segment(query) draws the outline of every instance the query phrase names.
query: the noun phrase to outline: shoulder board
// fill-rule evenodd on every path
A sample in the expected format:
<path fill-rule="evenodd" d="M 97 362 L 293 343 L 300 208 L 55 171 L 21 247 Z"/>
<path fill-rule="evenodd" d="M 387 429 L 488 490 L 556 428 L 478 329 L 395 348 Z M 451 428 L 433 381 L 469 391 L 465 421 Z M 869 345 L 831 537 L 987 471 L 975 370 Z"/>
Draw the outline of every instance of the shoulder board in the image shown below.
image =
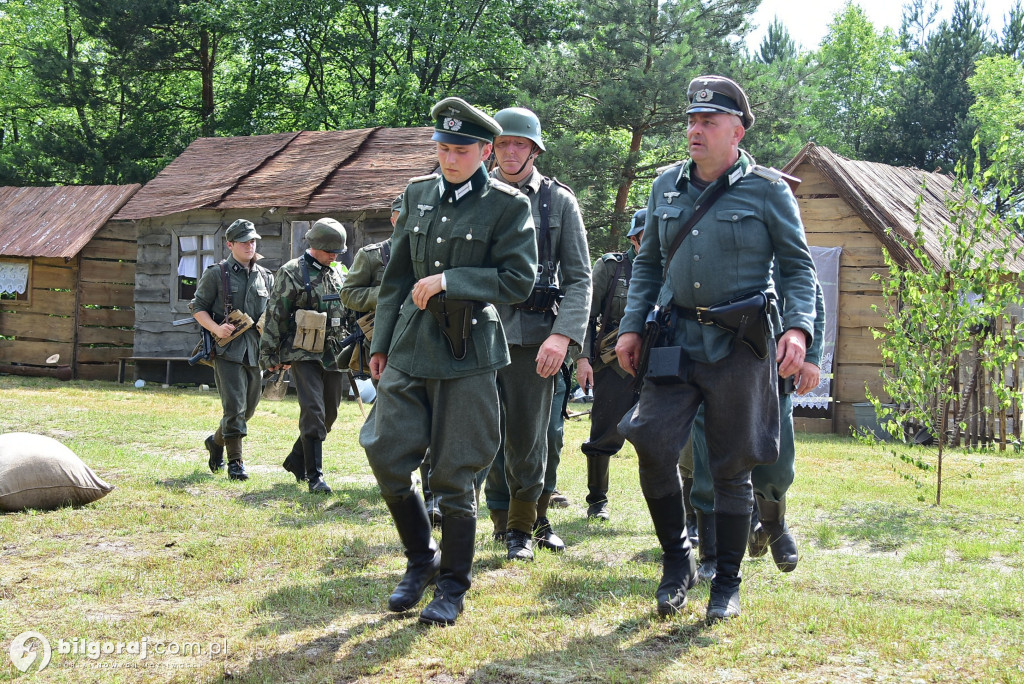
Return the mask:
<path fill-rule="evenodd" d="M 440 176 L 436 173 L 431 173 L 433 174 L 429 174 L 412 178 L 408 182 L 409 184 L 436 179 Z"/>
<path fill-rule="evenodd" d="M 613 261 L 621 262 L 624 257 L 624 253 L 620 252 L 616 253 L 607 253 L 602 256 L 602 260 L 606 262 L 615 260 Z"/>
<path fill-rule="evenodd" d="M 683 164 L 685 160 L 681 160 L 661 167 L 656 168 L 656 174 L 660 175 L 670 169 L 675 168 Z"/>
<path fill-rule="evenodd" d="M 361 251 L 367 252 L 376 251 L 380 251 L 383 243 L 377 242 L 379 243 L 372 243 L 367 245 L 363 247 Z"/>
<path fill-rule="evenodd" d="M 575 194 L 572 188 L 560 181 L 555 177 L 550 178 L 551 182 L 568 191 L 571 195 L 575 197 Z"/>
<path fill-rule="evenodd" d="M 759 165 L 754 165 L 751 170 L 752 173 L 764 178 L 773 183 L 783 179 L 787 184 L 794 193 L 802 180 L 785 173 L 780 170 L 773 167 L 766 167 Z"/>
<path fill-rule="evenodd" d="M 512 196 L 516 196 L 521 194 L 519 190 L 514 187 L 492 177 L 490 180 L 490 186 L 502 192 Z"/>

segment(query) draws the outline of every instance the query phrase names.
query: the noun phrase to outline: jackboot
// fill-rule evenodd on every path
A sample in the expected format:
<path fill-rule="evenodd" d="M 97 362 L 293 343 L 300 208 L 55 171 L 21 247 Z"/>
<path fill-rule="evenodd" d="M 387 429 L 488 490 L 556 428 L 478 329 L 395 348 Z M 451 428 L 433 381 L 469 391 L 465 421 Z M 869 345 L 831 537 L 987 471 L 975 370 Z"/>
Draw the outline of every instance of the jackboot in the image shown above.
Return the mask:
<path fill-rule="evenodd" d="M 547 549 L 557 553 L 565 550 L 566 546 L 563 540 L 554 532 L 550 522 L 546 515 L 552 493 L 542 493 L 537 504 L 537 519 L 533 526 L 533 536 L 537 547 Z"/>
<path fill-rule="evenodd" d="M 333 491 L 322 478 L 322 441 L 315 438 L 303 438 L 302 442 L 306 475 L 306 479 L 308 483 L 308 492 L 313 493 L 329 494 Z"/>
<path fill-rule="evenodd" d="M 204 444 L 209 453 L 208 465 L 212 473 L 217 474 L 224 466 L 224 443 L 219 426 L 215 433 L 210 435 L 205 439 Z"/>
<path fill-rule="evenodd" d="M 465 595 L 471 584 L 472 566 L 475 548 L 476 517 L 454 518 L 446 516 L 442 523 L 440 566 L 433 599 L 422 611 L 419 619 L 421 623 L 439 626 L 448 626 L 453 625 L 463 610 Z"/>
<path fill-rule="evenodd" d="M 696 512 L 690 501 L 690 495 L 694 481 L 692 477 L 683 479 L 683 501 L 687 531 L 692 546 L 697 547 L 700 541 L 699 532 L 699 527 L 696 516 Z"/>
<path fill-rule="evenodd" d="M 796 569 L 798 561 L 798 551 L 796 541 L 789 530 L 784 518 L 786 507 L 785 496 L 778 502 L 771 502 L 757 495 L 755 499 L 761 525 L 768 539 L 774 562 L 781 572 L 790 572 Z"/>
<path fill-rule="evenodd" d="M 404 612 L 414 607 L 421 599 L 425 590 L 437 577 L 441 561 L 441 552 L 432 536 L 430 524 L 423 504 L 417 494 L 413 493 L 404 497 L 395 499 L 389 498 L 385 500 L 404 548 L 404 552 L 408 560 L 405 574 L 389 598 L 388 609 L 394 612 Z"/>
<path fill-rule="evenodd" d="M 755 504 L 750 518 L 747 545 L 747 552 L 752 557 L 760 557 L 766 554 L 769 546 L 769 538 L 767 532 L 761 524 L 759 518 L 757 506 Z"/>
<path fill-rule="evenodd" d="M 677 613 L 685 606 L 687 599 L 687 591 L 697 584 L 696 565 L 691 545 L 686 533 L 685 520 L 681 491 L 668 496 L 655 499 L 645 497 L 663 553 L 663 571 L 662 578 L 656 593 L 658 614 L 664 617 Z"/>
<path fill-rule="evenodd" d="M 607 495 L 609 484 L 609 471 L 610 457 L 606 455 L 587 455 L 587 477 L 589 494 L 586 498 L 588 504 L 587 517 L 605 521 L 610 520 L 610 513 Z"/>
<path fill-rule="evenodd" d="M 698 509 L 695 513 L 700 534 L 699 539 L 699 563 L 697 571 L 699 582 L 709 582 L 715 577 L 717 560 L 715 514 L 706 514 Z"/>
<path fill-rule="evenodd" d="M 229 479 L 243 481 L 248 479 L 248 474 L 246 473 L 242 459 L 242 437 L 224 438 L 224 447 L 227 455 L 228 463 L 228 473 Z"/>
<path fill-rule="evenodd" d="M 291 450 L 282 465 L 285 470 L 291 473 L 295 476 L 297 482 L 301 482 L 306 479 L 304 459 L 304 454 L 302 441 L 300 436 L 295 442 Z"/>
<path fill-rule="evenodd" d="M 717 560 L 715 576 L 711 584 L 709 601 L 706 614 L 706 622 L 710 624 L 722 620 L 740 616 L 740 588 L 741 578 L 740 567 L 746 548 L 749 529 L 749 516 L 745 514 L 731 514 L 715 513 Z"/>
<path fill-rule="evenodd" d="M 493 526 L 492 538 L 496 541 L 500 542 L 504 542 L 506 537 L 508 520 L 508 510 L 503 510 L 489 509 L 489 513 Z"/>

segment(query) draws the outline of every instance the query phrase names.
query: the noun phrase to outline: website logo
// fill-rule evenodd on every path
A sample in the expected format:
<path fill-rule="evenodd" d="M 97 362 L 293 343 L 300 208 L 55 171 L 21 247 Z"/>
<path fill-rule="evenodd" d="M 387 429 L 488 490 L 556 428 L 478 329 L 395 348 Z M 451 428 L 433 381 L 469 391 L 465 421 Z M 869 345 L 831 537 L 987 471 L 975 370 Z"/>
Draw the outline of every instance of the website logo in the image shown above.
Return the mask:
<path fill-rule="evenodd" d="M 38 666 L 35 671 L 43 671 L 48 665 L 51 658 L 51 647 L 46 637 L 36 631 L 27 631 L 20 634 L 12 641 L 9 652 L 13 665 L 23 673 L 28 671 L 39 658 Z"/>

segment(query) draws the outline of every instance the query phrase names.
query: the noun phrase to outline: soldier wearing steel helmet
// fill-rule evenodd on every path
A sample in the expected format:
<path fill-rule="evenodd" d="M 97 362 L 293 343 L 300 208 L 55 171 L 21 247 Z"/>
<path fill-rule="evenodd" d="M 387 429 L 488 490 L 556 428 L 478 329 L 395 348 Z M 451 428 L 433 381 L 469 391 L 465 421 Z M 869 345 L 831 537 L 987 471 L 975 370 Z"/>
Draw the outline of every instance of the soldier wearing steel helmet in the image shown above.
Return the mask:
<path fill-rule="evenodd" d="M 266 307 L 275 276 L 257 263 L 256 242 L 260 237 L 251 221 L 239 219 L 231 224 L 225 233 L 226 244 L 230 254 L 226 259 L 206 269 L 199 280 L 191 307 L 195 320 L 216 338 L 229 338 L 235 331 L 235 326 L 226 319 L 229 310 L 236 310 L 248 315 L 254 321 L 258 320 Z M 223 416 L 215 433 L 207 437 L 204 444 L 209 453 L 208 465 L 214 474 L 224 467 L 224 452 L 227 451 L 229 479 L 248 480 L 242 456 L 242 439 L 247 436 L 247 421 L 253 416 L 261 395 L 262 386 L 259 365 L 259 335 L 254 326 L 225 345 L 218 347 L 213 361 L 217 388 L 221 399 Z"/>
<path fill-rule="evenodd" d="M 545 151 L 540 122 L 536 114 L 526 108 L 514 107 L 501 110 L 494 117 L 503 129 L 494 144 L 496 166 L 491 176 L 517 188 L 529 198 L 536 232 L 538 268 L 533 291 L 525 302 L 498 305 L 509 346 L 511 364 L 499 370 L 497 377 L 504 415 L 503 449 L 499 450 L 487 478 L 486 497 L 498 537 L 504 529 L 509 560 L 533 560 L 533 545 L 555 551 L 565 550 L 565 544 L 553 529 L 546 514 L 556 482 L 559 453 L 549 448 L 547 439 L 556 381 L 571 345 L 581 346 L 585 337 L 590 296 L 590 259 L 582 216 L 574 194 L 567 186 L 542 174 L 535 166 L 535 159 Z"/>
<path fill-rule="evenodd" d="M 335 265 L 337 258 L 346 251 L 346 232 L 342 224 L 332 218 L 321 218 L 305 235 L 309 247 L 301 256 L 284 264 L 277 274 L 277 280 L 267 308 L 267 319 L 260 343 L 260 365 L 269 372 L 290 369 L 300 408 L 299 436 L 283 465 L 299 481 L 307 481 L 310 493 L 330 494 L 331 490 L 323 478 L 323 443 L 337 418 L 338 408 L 347 388 L 342 343 L 348 332 L 345 326 L 345 309 L 339 295 L 344 280 L 341 269 Z"/>
<path fill-rule="evenodd" d="M 529 202 L 518 190 L 489 177 L 482 162 L 490 156 L 493 138 L 502 130 L 494 119 L 460 99 L 449 97 L 439 102 L 431 109 L 440 173 L 414 179 L 407 186 L 392 240 L 392 253 L 379 290 L 371 352 L 371 373 L 379 382 L 377 400 L 359 435 L 408 559 L 406 573 L 388 600 L 388 609 L 400 613 L 416 607 L 430 583 L 436 583 L 433 600 L 420 612 L 420 622 L 441 626 L 455 624 L 471 582 L 476 525 L 475 478 L 491 461 L 499 446 L 499 406 L 495 373 L 510 362 L 504 329 L 495 305 L 522 301 L 529 295 L 535 281 L 537 254 Z M 431 487 L 443 512 L 441 548 L 435 543 L 423 501 L 413 490 L 412 475 L 429 451 Z"/>
<path fill-rule="evenodd" d="M 717 567 L 705 616 L 708 623 L 740 616 L 740 565 L 746 548 L 753 500 L 751 469 L 758 464 L 775 462 L 780 454 L 778 378 L 798 373 L 814 334 L 816 276 L 795 198 L 780 171 L 759 166 L 738 145 L 755 119 L 743 88 L 726 77 L 710 75 L 692 79 L 687 94 L 689 159 L 665 167 L 652 185 L 644 243 L 637 258 L 616 347 L 619 364 L 633 374 L 642 366 L 641 335 L 652 310 L 664 332 L 665 351 L 653 358 L 669 361 L 647 376 L 637 405 L 618 426 L 637 451 L 641 486 L 663 553 L 662 580 L 656 592 L 658 612 L 664 617 L 680 611 L 697 579 L 696 561 L 686 530 L 678 458 L 689 437 L 698 406 L 704 405 L 710 470 L 714 482 Z M 775 303 L 772 280 L 785 299 Z M 727 319 L 734 329 L 715 323 Z M 719 318 L 725 310 L 738 315 Z"/>

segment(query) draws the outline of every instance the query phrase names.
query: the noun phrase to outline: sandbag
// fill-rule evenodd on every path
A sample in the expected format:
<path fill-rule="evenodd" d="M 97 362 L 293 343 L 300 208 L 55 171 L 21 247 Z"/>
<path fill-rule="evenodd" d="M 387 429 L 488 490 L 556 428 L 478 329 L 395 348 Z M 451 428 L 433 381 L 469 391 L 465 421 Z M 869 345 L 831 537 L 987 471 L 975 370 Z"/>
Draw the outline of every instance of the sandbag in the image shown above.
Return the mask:
<path fill-rule="evenodd" d="M 0 435 L 0 510 L 12 512 L 27 509 L 51 510 L 67 505 L 78 506 L 97 501 L 115 488 L 98 477 L 71 449 L 52 438 L 36 434 L 15 432 Z"/>

